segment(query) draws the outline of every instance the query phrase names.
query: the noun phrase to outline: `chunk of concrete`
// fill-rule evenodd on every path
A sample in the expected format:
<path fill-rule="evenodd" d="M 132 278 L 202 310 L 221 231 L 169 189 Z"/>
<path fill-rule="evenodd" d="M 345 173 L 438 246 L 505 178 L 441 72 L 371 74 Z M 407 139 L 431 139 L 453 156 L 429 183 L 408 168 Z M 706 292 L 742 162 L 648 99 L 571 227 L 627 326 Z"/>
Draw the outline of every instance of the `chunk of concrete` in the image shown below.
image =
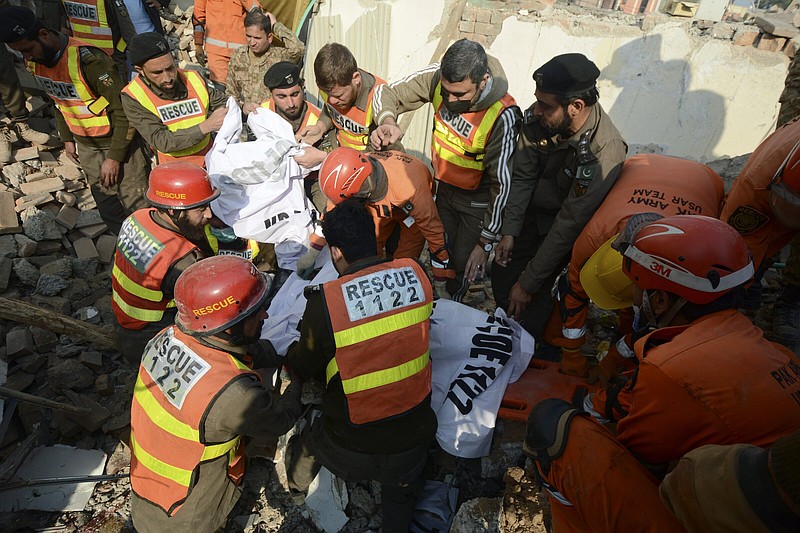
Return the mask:
<path fill-rule="evenodd" d="M 76 204 L 77 200 L 76 196 L 72 193 L 64 191 L 58 191 L 55 193 L 55 197 L 58 202 L 64 205 L 72 207 Z"/>
<path fill-rule="evenodd" d="M 711 28 L 710 33 L 713 38 L 723 40 L 731 40 L 735 34 L 736 28 L 734 25 L 726 23 L 717 23 Z"/>
<path fill-rule="evenodd" d="M 6 191 L 4 192 L 0 192 L 0 234 L 18 233 L 22 231 L 17 213 L 15 210 L 15 202 L 13 194 L 10 192 Z"/>
<path fill-rule="evenodd" d="M 14 236 L 17 246 L 17 257 L 29 257 L 34 255 L 37 251 L 38 243 L 32 239 L 23 234 L 18 234 Z"/>
<path fill-rule="evenodd" d="M 41 193 L 50 193 L 62 190 L 65 188 L 62 180 L 56 177 L 52 178 L 48 178 L 36 180 L 32 182 L 20 183 L 20 191 L 25 195 L 29 195 Z M 37 174 L 45 176 L 42 172 Z"/>
<path fill-rule="evenodd" d="M 68 281 L 63 278 L 62 277 L 50 274 L 42 274 L 37 283 L 35 291 L 39 294 L 46 296 L 56 296 L 69 285 Z"/>
<path fill-rule="evenodd" d="M 15 211 L 20 213 L 30 208 L 40 206 L 49 203 L 54 199 L 51 193 L 36 193 L 31 195 L 27 195 L 16 200 L 15 203 Z"/>
<path fill-rule="evenodd" d="M 2 169 L 2 174 L 12 186 L 18 188 L 23 181 L 27 173 L 27 169 L 24 163 L 17 162 L 4 166 Z"/>
<path fill-rule="evenodd" d="M 0 292 L 4 292 L 8 288 L 10 277 L 13 267 L 13 260 L 9 258 L 5 257 L 0 257 Z"/>
<path fill-rule="evenodd" d="M 502 508 L 502 498 L 476 498 L 463 503 L 454 516 L 450 531 L 462 533 L 479 533 L 500 531 Z"/>
<path fill-rule="evenodd" d="M 18 479 L 37 479 L 46 478 L 99 475 L 103 473 L 107 454 L 100 450 L 80 450 L 70 446 L 56 445 L 52 447 L 38 447 L 29 455 L 16 473 Z M 56 485 L 41 485 L 5 491 L 0 499 L 0 512 L 18 512 L 22 510 L 65 511 L 83 511 L 94 491 L 96 483 L 87 482 Z"/>
<path fill-rule="evenodd" d="M 53 331 L 33 326 L 30 329 L 34 343 L 40 353 L 45 353 L 54 349 L 59 344 L 59 338 Z"/>
<path fill-rule="evenodd" d="M 81 211 L 76 208 L 69 205 L 63 205 L 60 210 L 58 215 L 55 220 L 64 227 L 70 230 L 74 228 L 79 218 Z M 73 197 L 73 205 L 74 203 L 74 194 Z"/>
<path fill-rule="evenodd" d="M 99 395 L 104 396 L 111 396 L 114 392 L 114 388 L 112 376 L 108 374 L 100 374 L 95 381 L 95 390 Z"/>
<path fill-rule="evenodd" d="M 96 248 L 98 252 L 100 262 L 107 265 L 113 261 L 116 248 L 116 244 L 117 238 L 112 235 L 100 235 L 96 241 Z"/>
<path fill-rule="evenodd" d="M 85 210 L 81 212 L 75 224 L 75 228 L 81 228 L 94 225 L 103 224 L 103 221 L 98 210 L 96 209 L 91 209 L 89 210 Z"/>
<path fill-rule="evenodd" d="M 32 303 L 37 306 L 60 314 L 68 316 L 70 315 L 71 307 L 70 302 L 65 298 L 57 296 L 45 296 L 37 294 L 33 294 L 31 298 Z"/>
<path fill-rule="evenodd" d="M 103 365 L 103 361 L 102 354 L 96 351 L 84 351 L 79 356 L 79 362 L 83 364 L 92 369 L 97 370 L 101 369 Z"/>
<path fill-rule="evenodd" d="M 9 358 L 13 358 L 33 354 L 35 350 L 32 336 L 30 330 L 26 327 L 22 327 L 13 329 L 6 334 L 6 353 Z"/>
<path fill-rule="evenodd" d="M 60 258 L 42 266 L 40 269 L 41 274 L 48 274 L 57 276 L 63 279 L 68 279 L 72 277 L 73 273 L 73 266 L 71 258 Z"/>
<path fill-rule="evenodd" d="M 349 520 L 344 511 L 348 503 L 348 494 L 344 481 L 337 478 L 323 467 L 309 487 L 305 503 L 311 518 L 318 527 L 327 533 L 340 531 Z"/>
<path fill-rule="evenodd" d="M 84 389 L 94 385 L 95 377 L 94 373 L 87 367 L 76 360 L 72 359 L 67 359 L 47 369 L 47 376 L 51 387 L 55 390 L 69 390 Z"/>
<path fill-rule="evenodd" d="M 75 240 L 73 244 L 77 256 L 81 259 L 99 259 L 99 255 L 94 243 L 91 238 L 85 237 Z"/>
<path fill-rule="evenodd" d="M 36 286 L 40 275 L 39 269 L 37 268 L 26 259 L 19 259 L 14 262 L 14 272 L 23 284 L 30 286 Z"/>
<path fill-rule="evenodd" d="M 68 414 L 68 417 L 80 425 L 88 431 L 94 432 L 100 429 L 107 420 L 111 419 L 111 414 L 109 410 L 97 402 L 84 395 L 78 394 L 67 389 L 64 393 L 76 406 L 81 407 L 88 408 L 89 412 L 85 414 Z"/>
<path fill-rule="evenodd" d="M 30 238 L 36 241 L 49 240 L 61 240 L 61 233 L 58 226 L 55 222 L 55 218 L 49 213 L 36 208 L 37 207 L 31 207 L 23 211 L 21 215 L 24 233 Z"/>
<path fill-rule="evenodd" d="M 0 235 L 0 257 L 5 257 L 12 258 L 16 257 L 17 250 L 16 241 L 13 235 Z"/>
<path fill-rule="evenodd" d="M 29 147 L 16 150 L 14 154 L 14 159 L 18 162 L 33 160 L 39 158 L 39 150 L 35 147 Z"/>
<path fill-rule="evenodd" d="M 791 16 L 779 16 L 773 15 L 771 16 L 759 16 L 755 18 L 755 25 L 761 29 L 765 33 L 780 37 L 791 38 L 800 34 L 800 30 L 793 24 Z"/>
<path fill-rule="evenodd" d="M 96 225 L 85 226 L 77 230 L 86 237 L 93 239 L 99 236 L 108 231 L 108 227 L 104 224 L 94 224 Z"/>

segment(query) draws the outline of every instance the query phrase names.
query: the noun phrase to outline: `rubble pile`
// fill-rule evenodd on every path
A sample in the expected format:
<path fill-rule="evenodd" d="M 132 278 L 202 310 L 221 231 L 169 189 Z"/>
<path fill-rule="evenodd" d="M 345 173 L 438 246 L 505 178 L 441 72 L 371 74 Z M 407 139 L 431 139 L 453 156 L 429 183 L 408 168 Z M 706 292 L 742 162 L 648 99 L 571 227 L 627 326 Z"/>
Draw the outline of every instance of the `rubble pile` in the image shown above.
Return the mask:
<path fill-rule="evenodd" d="M 161 9 L 162 24 L 173 50 L 177 51 L 180 68 L 185 68 L 190 64 L 197 64 L 197 57 L 195 48 L 192 18 L 194 5 L 187 7 L 185 11 L 176 4 L 171 7 Z"/>

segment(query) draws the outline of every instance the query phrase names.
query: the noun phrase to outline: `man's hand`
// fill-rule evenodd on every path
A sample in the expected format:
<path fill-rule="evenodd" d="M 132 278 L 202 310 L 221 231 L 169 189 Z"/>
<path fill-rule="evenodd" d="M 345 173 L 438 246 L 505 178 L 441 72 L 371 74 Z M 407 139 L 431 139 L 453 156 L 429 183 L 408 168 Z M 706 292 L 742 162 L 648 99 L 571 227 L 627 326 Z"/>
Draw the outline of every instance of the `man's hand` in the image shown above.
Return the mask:
<path fill-rule="evenodd" d="M 503 235 L 495 248 L 495 256 L 494 261 L 505 268 L 511 258 L 511 254 L 514 244 L 514 237 L 509 235 Z"/>
<path fill-rule="evenodd" d="M 489 254 L 483 250 L 483 248 L 479 242 L 472 250 L 465 266 L 464 278 L 471 283 L 484 277 L 486 270 L 486 265 Z"/>
<path fill-rule="evenodd" d="M 390 145 L 400 141 L 404 134 L 398 125 L 387 123 L 378 127 L 370 136 L 370 143 L 373 149 L 378 150 L 384 149 Z"/>
<path fill-rule="evenodd" d="M 120 162 L 112 159 L 106 158 L 101 165 L 100 185 L 107 189 L 117 185 L 119 178 Z"/>
<path fill-rule="evenodd" d="M 242 107 L 242 110 L 245 115 L 249 115 L 249 114 L 254 112 L 259 108 L 259 104 L 254 103 L 250 102 L 245 102 Z"/>
<path fill-rule="evenodd" d="M 526 291 L 517 281 L 512 288 L 509 297 L 509 304 L 507 312 L 508 315 L 516 320 L 520 320 L 522 314 L 533 299 L 533 293 Z"/>
<path fill-rule="evenodd" d="M 221 127 L 227 114 L 227 107 L 222 107 L 217 109 L 204 121 L 199 126 L 201 131 L 205 134 L 218 131 Z"/>
<path fill-rule="evenodd" d="M 75 142 L 69 141 L 64 142 L 64 153 L 68 159 L 76 165 L 80 167 L 80 161 L 79 159 Z"/>
<path fill-rule="evenodd" d="M 310 247 L 306 253 L 299 259 L 296 265 L 296 274 L 303 279 L 308 280 L 312 279 L 314 271 L 315 263 L 320 251 L 313 247 Z"/>
<path fill-rule="evenodd" d="M 307 144 L 312 145 L 319 141 L 326 132 L 327 131 L 323 123 L 317 122 L 315 125 L 309 126 L 298 131 L 295 137 L 297 142 L 303 142 Z"/>
<path fill-rule="evenodd" d="M 274 27 L 277 22 L 277 20 L 275 16 L 270 12 L 264 12 L 265 16 L 269 19 L 270 23 L 270 26 L 274 28 Z"/>
<path fill-rule="evenodd" d="M 302 167 L 307 168 L 312 168 L 322 163 L 326 157 L 328 153 L 310 146 L 306 146 L 302 154 L 294 156 L 295 161 Z"/>
<path fill-rule="evenodd" d="M 195 47 L 196 59 L 197 63 L 203 66 L 206 64 L 206 56 L 203 43 L 195 41 Z"/>

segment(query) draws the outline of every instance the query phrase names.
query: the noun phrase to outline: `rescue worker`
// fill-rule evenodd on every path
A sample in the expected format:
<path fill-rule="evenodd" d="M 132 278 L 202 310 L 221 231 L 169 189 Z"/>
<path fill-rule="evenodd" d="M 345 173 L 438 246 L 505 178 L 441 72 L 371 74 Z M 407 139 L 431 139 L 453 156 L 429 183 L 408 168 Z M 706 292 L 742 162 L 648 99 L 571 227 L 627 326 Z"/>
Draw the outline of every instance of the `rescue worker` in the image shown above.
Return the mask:
<path fill-rule="evenodd" d="M 207 87 L 205 81 L 196 71 L 178 69 L 165 37 L 156 33 L 138 34 L 131 42 L 128 51 L 129 57 L 138 75 L 124 88 L 122 100 L 125 111 L 134 126 L 144 139 L 154 149 L 159 164 L 179 159 L 200 166 L 205 166 L 205 155 L 212 146 L 211 133 L 219 130 L 223 122 L 227 111 L 225 106 L 226 98 L 223 93 Z"/>
<path fill-rule="evenodd" d="M 126 51 L 128 44 L 137 33 L 157 31 L 163 34 L 163 29 L 157 6 L 161 8 L 161 1 L 167 5 L 169 0 L 88 0 L 62 1 L 67 19 L 74 38 L 101 49 L 114 59 L 119 70 L 120 77 L 126 82 L 130 79 L 131 70 L 126 62 Z"/>
<path fill-rule="evenodd" d="M 550 290 L 557 275 L 567 263 L 574 242 L 617 179 L 627 151 L 627 145 L 599 103 L 596 82 L 600 72 L 594 63 L 580 53 L 558 55 L 534 71 L 536 101 L 526 112 L 514 159 L 514 171 L 503 223 L 503 239 L 499 245 L 492 268 L 492 286 L 497 305 L 519 320 L 536 339 L 540 338 L 552 306 Z M 549 349 L 540 341 L 538 351 L 544 356 Z"/>
<path fill-rule="evenodd" d="M 720 218 L 727 222 L 741 234 L 752 253 L 757 270 L 756 281 L 760 281 L 761 275 L 771 264 L 770 258 L 778 253 L 800 233 L 800 121 L 795 120 L 778 129 L 760 144 L 747 161 L 728 194 Z M 781 294 L 776 302 L 773 333 L 775 340 L 796 351 L 800 350 L 800 284 L 796 284 L 790 274 Z"/>
<path fill-rule="evenodd" d="M 242 46 L 234 51 L 228 67 L 226 86 L 226 95 L 235 97 L 245 115 L 253 112 L 262 102 L 270 97 L 270 92 L 263 82 L 264 77 L 271 66 L 282 61 L 298 64 L 302 61 L 305 49 L 303 44 L 292 31 L 278 21 L 272 13 L 264 13 L 260 10 L 249 11 L 244 20 L 244 29 L 248 46 Z M 273 45 L 274 36 L 280 37 L 285 46 Z"/>
<path fill-rule="evenodd" d="M 297 64 L 286 61 L 281 61 L 271 66 L 264 76 L 263 84 L 271 93 L 270 99 L 262 101 L 260 105 L 276 113 L 290 123 L 295 134 L 301 129 L 316 124 L 322 111 L 306 99 L 304 81 L 300 75 L 300 68 Z M 315 147 L 306 147 L 304 153 L 294 157 L 295 161 L 302 166 L 309 168 L 319 165 L 328 153 L 324 150 L 330 151 L 332 143 L 326 136 L 315 143 Z M 319 213 L 324 212 L 327 201 L 319 186 L 318 179 L 318 171 L 309 173 L 304 182 L 306 193 Z"/>
<path fill-rule="evenodd" d="M 34 63 L 33 73 L 43 84 L 47 93 L 57 106 L 56 120 L 66 156 L 84 170 L 101 218 L 113 233 L 118 233 L 126 216 L 145 204 L 144 197 L 149 167 L 142 142 L 132 131 L 120 100 L 120 93 L 123 83 L 112 60 L 99 49 L 45 27 L 29 9 L 10 7 L 3 10 L 0 19 L 0 40 L 22 54 L 24 59 Z"/>
<path fill-rule="evenodd" d="M 319 50 L 314 62 L 314 73 L 324 105 L 323 111 L 317 123 L 301 129 L 296 136 L 298 140 L 314 146 L 332 127 L 336 129 L 339 146 L 365 151 L 369 143 L 369 134 L 374 128 L 373 97 L 377 89 L 386 84 L 384 80 L 359 68 L 354 56 L 344 45 L 337 43 L 328 43 Z"/>
<path fill-rule="evenodd" d="M 610 241 L 622 230 L 630 217 L 638 213 L 653 212 L 665 216 L 684 214 L 695 214 L 718 218 L 724 193 L 723 179 L 707 166 L 692 161 L 654 154 L 641 154 L 626 160 L 615 184 L 575 241 L 568 269 L 561 273 L 556 287 L 560 332 L 555 334 L 549 326 L 544 333 L 544 341 L 562 348 L 561 372 L 581 376 L 586 375 L 588 362 L 581 349 L 585 340 L 589 299 L 582 285 L 582 278 L 592 282 L 599 276 L 619 275 L 618 290 L 612 299 L 595 303 L 605 309 L 628 309 L 631 304 L 631 283 L 621 271 L 619 254 L 597 255 L 613 260 L 610 265 L 589 262 L 590 257 L 601 247 L 610 245 Z M 600 363 L 601 378 L 606 379 L 634 357 L 630 340 L 630 324 L 624 324 L 623 334 Z"/>
<path fill-rule="evenodd" d="M 447 289 L 455 301 L 461 301 L 470 283 L 485 276 L 488 258 L 500 234 L 510 190 L 512 172 L 511 163 L 522 115 L 513 97 L 507 92 L 508 82 L 501 65 L 495 58 L 487 56 L 482 46 L 476 42 L 462 39 L 449 46 L 441 61 L 380 89 L 376 94 L 375 114 L 378 127 L 369 140 L 373 148 L 378 149 L 401 140 L 402 132 L 396 122 L 398 114 L 416 109 L 429 102 L 433 105 L 432 161 L 437 182 L 436 204 L 447 235 L 456 277 L 447 283 Z"/>
<path fill-rule="evenodd" d="M 443 285 L 445 280 L 453 278 L 455 274 L 449 267 L 449 256 L 445 241 L 444 230 L 433 199 L 431 190 L 433 181 L 427 166 L 412 156 L 396 151 L 361 153 L 352 148 L 340 147 L 331 153 L 325 160 L 320 170 L 320 188 L 328 199 L 328 211 L 344 200 L 354 197 L 365 203 L 373 217 L 377 243 L 376 254 L 381 257 L 384 253 L 384 248 L 394 230 L 399 229 L 399 240 L 392 254 L 394 258 L 419 258 L 426 240 L 429 248 L 432 274 Z M 298 274 L 303 278 L 313 271 L 316 258 L 325 243 L 312 238 L 310 249 L 297 263 Z"/>
<path fill-rule="evenodd" d="M 178 310 L 175 325 L 162 330 L 144 350 L 131 405 L 131 516 L 135 529 L 141 533 L 221 531 L 241 493 L 241 483 L 245 470 L 244 448 L 248 437 L 276 437 L 290 430 L 302 411 L 300 382 L 294 379 L 279 398 L 262 385 L 260 375 L 254 371 L 268 362 L 264 357 L 265 342 L 259 339 L 271 290 L 271 280 L 247 261 L 238 257 L 221 256 L 209 258 L 187 268 L 175 284 L 175 299 Z"/>
<path fill-rule="evenodd" d="M 430 318 L 433 297 L 431 285 L 423 268 L 414 258 L 383 260 L 375 256 L 376 242 L 372 218 L 360 202 L 351 198 L 338 204 L 323 220 L 323 231 L 331 250 L 332 261 L 341 277 L 322 285 L 308 287 L 305 292 L 307 300 L 299 341 L 291 346 L 287 354 L 288 365 L 303 378 L 315 378 L 326 383 L 320 418 L 310 417 L 313 421 L 287 447 L 287 475 L 291 492 L 301 497 L 322 465 L 339 478 L 354 481 L 371 479 L 381 483 L 382 532 L 387 533 L 407 533 L 422 484 L 428 448 L 434 438 L 437 426 L 436 416 L 430 406 L 431 370 L 429 355 Z"/>
<path fill-rule="evenodd" d="M 227 78 L 229 64 L 235 50 L 247 46 L 247 40 L 243 29 L 245 16 L 252 9 L 258 9 L 258 3 L 254 0 L 233 0 L 221 2 L 202 0 L 195 0 L 192 18 L 194 26 L 194 40 L 199 62 L 206 56 L 211 81 L 224 86 Z"/>
<path fill-rule="evenodd" d="M 791 533 L 800 530 L 800 476 L 797 471 L 800 466 L 800 430 L 778 439 L 767 449 L 745 444 L 703 446 L 686 454 L 660 485 L 659 492 L 663 503 L 689 533 L 704 533 L 710 531 L 721 531 L 747 533 L 762 531 Z M 626 490 L 625 496 L 634 496 Z M 631 501 L 632 506 L 639 507 L 635 502 Z"/>
<path fill-rule="evenodd" d="M 636 370 L 626 373 L 606 389 L 586 397 L 583 406 L 593 418 L 562 400 L 548 399 L 535 406 L 529 418 L 524 450 L 534 459 L 536 474 L 542 478 L 550 495 L 554 531 L 680 531 L 677 521 L 659 502 L 658 485 L 667 465 L 702 445 L 745 443 L 764 447 L 800 428 L 800 363 L 786 348 L 765 340 L 761 330 L 735 308 L 754 271 L 749 252 L 739 233 L 720 220 L 697 215 L 678 215 L 640 224 L 636 217 L 631 218 L 614 247 L 601 253 L 622 253 L 622 270 L 634 282 Z M 616 433 L 599 422 L 616 422 Z"/>
<path fill-rule="evenodd" d="M 157 166 L 151 173 L 146 199 L 153 207 L 139 210 L 126 219 L 118 238 L 112 274 L 112 307 L 117 323 L 115 328 L 118 350 L 129 361 L 138 362 L 144 347 L 151 338 L 165 327 L 173 323 L 176 311 L 173 299 L 175 283 L 179 275 L 191 265 L 204 257 L 211 257 L 215 253 L 206 241 L 205 227 L 213 218 L 209 203 L 219 196 L 219 191 L 212 186 L 204 169 L 186 162 L 172 162 Z"/>

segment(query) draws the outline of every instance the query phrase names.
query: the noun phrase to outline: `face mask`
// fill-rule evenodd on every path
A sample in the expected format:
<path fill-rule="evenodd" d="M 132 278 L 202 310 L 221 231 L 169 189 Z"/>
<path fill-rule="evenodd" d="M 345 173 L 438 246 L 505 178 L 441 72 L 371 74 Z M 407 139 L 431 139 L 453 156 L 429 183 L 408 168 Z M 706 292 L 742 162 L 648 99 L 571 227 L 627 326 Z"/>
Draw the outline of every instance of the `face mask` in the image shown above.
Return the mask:
<path fill-rule="evenodd" d="M 444 104 L 448 111 L 455 114 L 462 114 L 468 111 L 472 105 L 472 101 L 460 100 L 452 101 L 452 102 L 445 99 Z"/>
<path fill-rule="evenodd" d="M 647 324 L 642 325 L 642 308 L 634 304 L 632 306 L 634 314 L 632 327 L 634 332 L 637 333 L 644 331 L 647 327 Z"/>
<path fill-rule="evenodd" d="M 212 227 L 210 230 L 212 234 L 217 238 L 219 242 L 225 243 L 229 243 L 234 242 L 237 238 L 232 227 L 216 228 Z"/>

